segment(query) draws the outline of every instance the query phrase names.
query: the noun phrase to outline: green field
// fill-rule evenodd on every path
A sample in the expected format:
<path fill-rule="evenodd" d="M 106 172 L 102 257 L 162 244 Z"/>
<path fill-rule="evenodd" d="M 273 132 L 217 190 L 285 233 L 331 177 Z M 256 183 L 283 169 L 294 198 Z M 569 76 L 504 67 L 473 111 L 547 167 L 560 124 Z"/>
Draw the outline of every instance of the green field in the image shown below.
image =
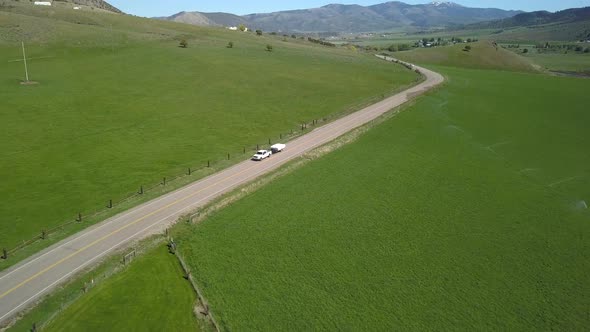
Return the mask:
<path fill-rule="evenodd" d="M 376 33 L 369 36 L 363 33 L 363 38 L 356 36 L 348 36 L 345 38 L 335 40 L 336 43 L 349 43 L 362 46 L 373 46 L 385 48 L 393 44 L 408 44 L 412 45 L 417 41 L 421 40 L 424 38 L 441 38 L 447 40 L 451 40 L 451 38 L 456 37 L 464 39 L 471 38 L 486 38 L 495 30 L 489 29 L 481 29 L 471 30 L 465 29 L 463 30 L 428 30 L 420 32 L 410 31 L 396 31 L 384 33 Z"/>
<path fill-rule="evenodd" d="M 164 178 L 182 174 L 190 167 L 204 167 L 208 161 L 222 160 L 231 152 L 233 162 L 246 158 L 242 153 L 245 146 L 250 150 L 298 127 L 300 123 L 351 111 L 413 83 L 418 76 L 404 68 L 380 61 L 371 55 L 324 47 L 298 40 L 285 42 L 273 37 L 150 20 L 127 16 L 18 5 L 14 8 L 0 7 L 0 119 L 2 133 L 0 169 L 4 176 L 0 192 L 1 202 L 0 248 L 9 248 L 67 220 L 73 220 L 78 212 L 104 208 L 110 199 L 118 200 L 144 186 L 156 184 Z M 30 78 L 40 84 L 22 87 L 19 83 L 24 77 L 22 62 L 13 62 L 21 57 L 20 40 L 24 40 L 28 50 Z M 189 49 L 178 48 L 180 38 L 188 39 Z M 268 43 L 274 46 L 273 52 L 264 51 Z M 234 41 L 234 48 L 226 48 L 229 41 Z"/>
<path fill-rule="evenodd" d="M 575 72 L 582 73 L 590 73 L 590 53 L 577 52 L 573 51 L 549 52 L 538 52 L 534 45 L 521 44 L 517 44 L 519 48 L 507 48 L 508 50 L 518 54 L 528 59 L 543 69 L 551 71 Z M 583 48 L 590 47 L 590 43 L 582 43 L 578 45 Z M 525 49 L 527 49 L 528 53 L 523 53 Z"/>
<path fill-rule="evenodd" d="M 166 247 L 162 245 L 145 256 L 141 257 L 126 270 L 116 275 L 94 288 L 57 316 L 45 327 L 43 331 L 192 331 L 200 329 L 192 310 L 196 302 L 196 296 L 189 284 L 183 277 L 183 271 L 175 257 L 167 252 Z"/>
<path fill-rule="evenodd" d="M 431 48 L 414 49 L 410 51 L 398 52 L 393 53 L 394 57 L 407 61 L 428 65 L 437 65 L 478 69 L 492 69 L 510 71 L 536 71 L 530 60 L 529 60 L 500 47 L 496 50 L 489 41 L 481 41 L 476 43 L 464 44 Z M 471 51 L 464 51 L 467 46 L 471 47 Z"/>
<path fill-rule="evenodd" d="M 531 60 L 546 69 L 556 71 L 560 71 L 583 72 L 590 73 L 590 54 L 536 54 L 533 51 L 531 54 L 525 57 L 532 59 Z"/>
<path fill-rule="evenodd" d="M 590 168 L 588 114 L 590 80 L 514 72 L 434 67 L 448 77 L 446 86 L 406 107 L 402 113 L 367 132 L 359 140 L 300 168 L 208 218 L 202 223 L 184 230 L 184 235 L 176 238 L 225 330 L 537 330 L 585 330 L 590 323 L 590 287 L 588 283 L 590 246 Z"/>

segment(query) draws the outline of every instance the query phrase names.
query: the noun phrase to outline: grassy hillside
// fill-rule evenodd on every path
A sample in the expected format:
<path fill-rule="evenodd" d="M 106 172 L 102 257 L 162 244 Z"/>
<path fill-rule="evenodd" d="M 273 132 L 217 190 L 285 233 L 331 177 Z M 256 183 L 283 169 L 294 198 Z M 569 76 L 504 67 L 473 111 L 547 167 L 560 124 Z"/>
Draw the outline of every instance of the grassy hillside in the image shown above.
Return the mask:
<path fill-rule="evenodd" d="M 467 44 L 458 44 L 450 46 L 431 48 L 426 49 L 422 48 L 404 52 L 398 52 L 393 55 L 400 59 L 426 65 L 439 65 L 466 68 L 495 69 L 504 70 L 527 71 L 531 72 L 536 70 L 529 60 L 511 52 L 498 47 L 497 51 L 490 41 L 480 41 L 482 42 Z M 471 47 L 471 51 L 464 51 L 467 46 Z"/>
<path fill-rule="evenodd" d="M 250 149 L 297 127 L 300 123 L 352 110 L 363 104 L 383 97 L 417 80 L 416 74 L 401 67 L 378 61 L 371 56 L 317 46 L 303 41 L 287 40 L 219 29 L 210 29 L 121 15 L 74 11 L 66 8 L 40 8 L 18 5 L 0 8 L 0 103 L 0 129 L 4 134 L 0 147 L 3 152 L 0 169 L 5 176 L 0 192 L 0 212 L 3 216 L 0 235 L 0 247 L 10 248 L 82 212 L 105 207 L 109 199 L 119 199 L 138 190 L 141 185 L 157 184 L 163 178 L 183 174 L 188 167 L 202 167 L 209 161 L 221 160 L 230 152 L 234 161 L 244 158 L 243 147 Z M 39 85 L 25 86 L 18 84 L 24 77 L 20 51 L 20 40 L 26 41 L 30 76 Z M 180 38 L 188 39 L 189 47 L 185 49 L 178 47 Z M 273 52 L 264 51 L 268 43 L 274 46 Z M 231 40 L 234 48 L 226 47 Z"/>
<path fill-rule="evenodd" d="M 523 73 L 438 67 L 450 79 L 445 87 L 417 101 L 399 115 L 374 128 L 358 140 L 270 184 L 209 218 L 198 226 L 192 226 L 183 237 L 175 237 L 201 283 L 214 311 L 226 330 L 532 330 L 583 330 L 589 325 L 590 289 L 588 284 L 590 244 L 590 156 L 587 152 L 590 136 L 587 126 L 590 81 Z"/>

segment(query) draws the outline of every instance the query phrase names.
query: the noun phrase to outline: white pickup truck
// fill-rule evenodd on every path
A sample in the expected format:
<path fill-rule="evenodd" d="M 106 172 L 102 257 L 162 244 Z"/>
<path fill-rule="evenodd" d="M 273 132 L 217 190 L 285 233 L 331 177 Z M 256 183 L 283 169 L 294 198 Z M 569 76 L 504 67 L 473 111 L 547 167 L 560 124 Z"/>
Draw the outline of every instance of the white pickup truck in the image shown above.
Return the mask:
<path fill-rule="evenodd" d="M 272 154 L 272 152 L 268 150 L 259 150 L 253 155 L 251 159 L 255 161 L 260 161 L 264 159 L 269 158 Z"/>
<path fill-rule="evenodd" d="M 279 143 L 272 145 L 270 148 L 272 153 L 276 153 L 280 152 L 286 148 L 286 145 L 284 144 Z"/>

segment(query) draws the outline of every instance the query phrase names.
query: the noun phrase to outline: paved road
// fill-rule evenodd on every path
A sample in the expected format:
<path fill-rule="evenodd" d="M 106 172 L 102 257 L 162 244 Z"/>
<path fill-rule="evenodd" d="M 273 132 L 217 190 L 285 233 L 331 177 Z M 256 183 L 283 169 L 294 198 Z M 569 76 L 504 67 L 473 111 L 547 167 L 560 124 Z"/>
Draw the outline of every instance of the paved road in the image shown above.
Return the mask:
<path fill-rule="evenodd" d="M 306 152 L 324 144 L 402 104 L 416 96 L 443 82 L 443 76 L 423 68 L 416 67 L 427 77 L 425 81 L 414 87 L 350 115 L 318 128 L 307 134 L 290 142 L 284 151 L 261 162 L 245 161 L 225 170 L 106 220 L 66 239 L 16 265 L 0 273 L 0 326 L 7 324 L 10 318 L 77 272 L 94 263 L 117 248 L 132 240 L 140 238 L 177 220 L 183 213 L 204 205 L 220 195 L 275 169 Z M 390 58 L 380 57 L 385 60 L 394 61 Z"/>

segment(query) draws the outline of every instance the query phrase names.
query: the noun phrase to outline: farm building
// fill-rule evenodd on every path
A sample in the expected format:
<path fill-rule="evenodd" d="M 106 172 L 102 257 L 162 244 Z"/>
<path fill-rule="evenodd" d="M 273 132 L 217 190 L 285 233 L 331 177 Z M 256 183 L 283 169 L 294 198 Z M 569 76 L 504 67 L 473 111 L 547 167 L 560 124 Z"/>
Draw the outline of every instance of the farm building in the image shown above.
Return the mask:
<path fill-rule="evenodd" d="M 51 6 L 52 4 L 51 2 L 47 1 L 36 1 L 35 0 L 34 5 L 47 6 Z"/>

